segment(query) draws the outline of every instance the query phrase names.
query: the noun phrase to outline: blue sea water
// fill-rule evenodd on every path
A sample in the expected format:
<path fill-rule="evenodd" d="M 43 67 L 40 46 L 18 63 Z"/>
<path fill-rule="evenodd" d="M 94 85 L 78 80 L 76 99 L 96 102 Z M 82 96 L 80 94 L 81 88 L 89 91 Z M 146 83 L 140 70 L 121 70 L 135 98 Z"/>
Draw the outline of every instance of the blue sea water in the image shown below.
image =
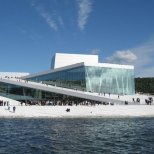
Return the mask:
<path fill-rule="evenodd" d="M 100 118 L 85 118 L 75 119 L 71 118 L 43 119 L 19 119 L 11 118 L 13 119 L 0 118 L 0 154 L 64 154 L 113 154 L 154 154 L 154 118 L 108 118 L 104 119 Z"/>

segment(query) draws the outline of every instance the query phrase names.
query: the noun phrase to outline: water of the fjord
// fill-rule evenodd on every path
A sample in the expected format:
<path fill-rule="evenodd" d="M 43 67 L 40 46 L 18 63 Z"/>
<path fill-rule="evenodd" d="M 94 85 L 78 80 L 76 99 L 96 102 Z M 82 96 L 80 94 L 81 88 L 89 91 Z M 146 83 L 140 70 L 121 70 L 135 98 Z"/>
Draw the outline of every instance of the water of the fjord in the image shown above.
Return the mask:
<path fill-rule="evenodd" d="M 104 154 L 154 154 L 154 118 L 82 118 L 76 119 L 71 118 L 39 119 L 14 118 L 8 119 L 4 118 L 0 118 L 0 154 Z"/>

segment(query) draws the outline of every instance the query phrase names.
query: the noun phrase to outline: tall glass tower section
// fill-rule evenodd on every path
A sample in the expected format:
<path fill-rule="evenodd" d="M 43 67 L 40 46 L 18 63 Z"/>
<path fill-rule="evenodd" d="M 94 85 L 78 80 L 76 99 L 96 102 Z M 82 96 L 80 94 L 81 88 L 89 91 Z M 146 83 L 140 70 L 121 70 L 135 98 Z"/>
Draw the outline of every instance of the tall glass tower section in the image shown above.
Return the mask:
<path fill-rule="evenodd" d="M 87 66 L 85 67 L 85 71 L 86 87 L 87 91 L 97 92 L 100 93 L 104 93 L 121 94 L 133 94 L 135 93 L 134 88 L 135 90 L 134 79 L 134 70 L 132 69 L 113 68 L 99 67 L 95 67 Z"/>

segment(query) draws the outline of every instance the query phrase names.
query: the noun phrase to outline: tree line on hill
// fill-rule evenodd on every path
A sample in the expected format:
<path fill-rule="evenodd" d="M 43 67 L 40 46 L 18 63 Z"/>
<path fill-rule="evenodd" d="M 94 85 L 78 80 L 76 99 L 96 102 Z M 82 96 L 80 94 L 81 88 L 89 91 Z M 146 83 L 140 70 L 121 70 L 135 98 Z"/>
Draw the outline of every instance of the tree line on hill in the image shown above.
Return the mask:
<path fill-rule="evenodd" d="M 136 92 L 145 93 L 154 94 L 154 78 L 135 78 L 135 90 Z"/>

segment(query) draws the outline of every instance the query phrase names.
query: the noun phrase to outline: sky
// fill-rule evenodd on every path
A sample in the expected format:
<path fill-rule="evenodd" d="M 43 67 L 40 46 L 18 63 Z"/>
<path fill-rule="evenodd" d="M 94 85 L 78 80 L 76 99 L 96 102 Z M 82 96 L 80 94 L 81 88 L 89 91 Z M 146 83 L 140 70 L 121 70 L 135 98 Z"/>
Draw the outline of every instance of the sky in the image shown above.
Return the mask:
<path fill-rule="evenodd" d="M 154 4 L 154 0 L 0 0 L 0 72 L 27 72 L 34 73 L 50 69 L 51 61 L 52 57 L 56 52 L 61 53 L 88 54 L 99 54 L 99 61 L 103 63 L 130 64 L 135 66 L 135 77 L 154 77 Z"/>

